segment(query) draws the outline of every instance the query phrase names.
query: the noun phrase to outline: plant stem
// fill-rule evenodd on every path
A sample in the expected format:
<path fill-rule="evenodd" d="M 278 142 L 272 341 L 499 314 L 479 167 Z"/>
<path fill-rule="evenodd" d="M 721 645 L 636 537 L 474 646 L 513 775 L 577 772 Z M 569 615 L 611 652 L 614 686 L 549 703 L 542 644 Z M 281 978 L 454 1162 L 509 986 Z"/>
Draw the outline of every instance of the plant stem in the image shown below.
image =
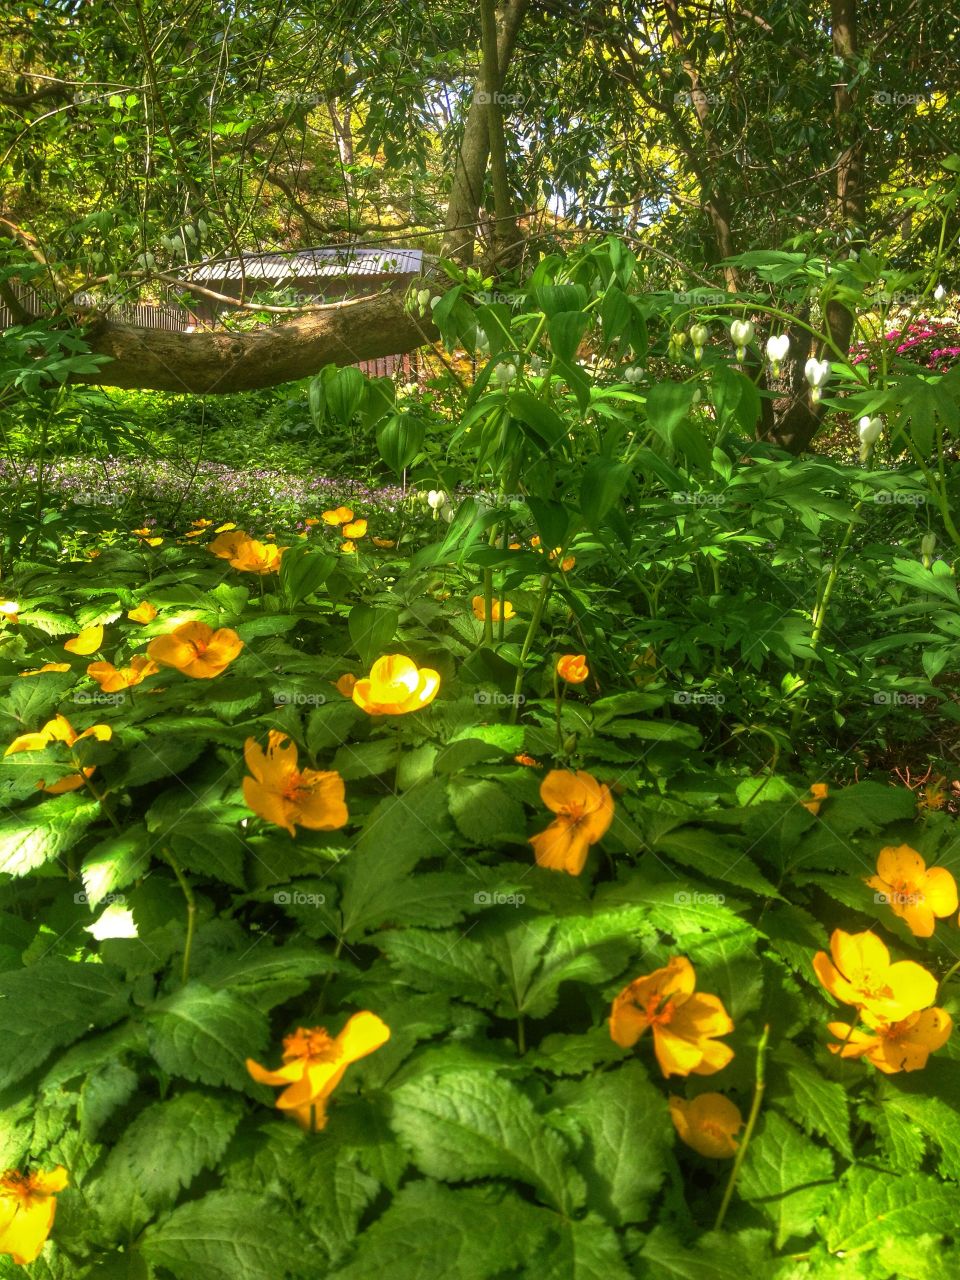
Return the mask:
<path fill-rule="evenodd" d="M 538 630 L 551 586 L 551 576 L 548 572 L 542 576 L 540 593 L 537 602 L 519 657 L 517 674 L 515 682 L 510 717 L 510 723 L 515 724 L 518 717 L 525 665 L 528 656 L 535 636 Z"/>
<path fill-rule="evenodd" d="M 169 850 L 165 848 L 163 852 L 179 883 L 187 904 L 187 925 L 181 973 L 181 980 L 184 985 L 189 981 L 190 964 L 192 948 L 196 925 L 196 902 L 194 893 L 182 870 Z"/>
<path fill-rule="evenodd" d="M 760 1109 L 765 1086 L 765 1056 L 767 1048 L 770 1028 L 768 1023 L 764 1028 L 758 1045 L 754 1095 L 743 1138 L 739 1146 L 714 1227 L 715 1232 L 721 1228 L 729 1206 L 739 1173 L 755 1128 Z"/>

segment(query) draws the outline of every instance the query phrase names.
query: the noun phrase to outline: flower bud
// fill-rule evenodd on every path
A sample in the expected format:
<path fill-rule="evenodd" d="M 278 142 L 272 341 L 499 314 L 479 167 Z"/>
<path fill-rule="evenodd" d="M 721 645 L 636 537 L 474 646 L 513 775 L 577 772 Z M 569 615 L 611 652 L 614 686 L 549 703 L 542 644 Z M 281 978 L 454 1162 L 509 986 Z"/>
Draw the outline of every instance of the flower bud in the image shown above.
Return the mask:
<path fill-rule="evenodd" d="M 936 545 L 936 534 L 933 532 L 929 532 L 922 538 L 921 545 L 921 551 L 922 561 L 925 568 L 930 568 L 932 564 L 932 559 Z"/>
<path fill-rule="evenodd" d="M 702 356 L 703 350 L 710 336 L 710 331 L 708 326 L 699 323 L 692 325 L 688 333 L 693 344 L 695 359 L 699 362 Z"/>

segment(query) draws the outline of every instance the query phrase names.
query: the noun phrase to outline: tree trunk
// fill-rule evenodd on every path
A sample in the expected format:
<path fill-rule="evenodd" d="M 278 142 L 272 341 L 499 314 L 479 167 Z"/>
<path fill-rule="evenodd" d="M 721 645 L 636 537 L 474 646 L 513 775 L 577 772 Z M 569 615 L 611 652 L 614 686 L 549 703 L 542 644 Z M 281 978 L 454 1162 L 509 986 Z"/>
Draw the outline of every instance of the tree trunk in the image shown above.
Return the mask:
<path fill-rule="evenodd" d="M 328 363 L 347 364 L 410 351 L 437 339 L 438 333 L 429 322 L 405 311 L 401 295 L 384 294 L 329 306 L 284 324 L 247 333 L 198 332 L 190 334 L 135 327 L 101 318 L 90 325 L 85 334 L 93 354 L 111 357 L 96 373 L 77 375 L 71 381 L 133 389 L 146 389 L 203 395 L 223 394 L 260 389 L 308 377 Z"/>
<path fill-rule="evenodd" d="M 473 262 L 478 219 L 490 147 L 487 104 L 484 100 L 484 77 L 477 83 L 465 123 L 448 204 L 441 256 L 455 260 L 465 266 Z M 529 5 L 529 0 L 508 0 L 497 13 L 497 45 L 500 85 L 504 82 L 523 16 Z"/>

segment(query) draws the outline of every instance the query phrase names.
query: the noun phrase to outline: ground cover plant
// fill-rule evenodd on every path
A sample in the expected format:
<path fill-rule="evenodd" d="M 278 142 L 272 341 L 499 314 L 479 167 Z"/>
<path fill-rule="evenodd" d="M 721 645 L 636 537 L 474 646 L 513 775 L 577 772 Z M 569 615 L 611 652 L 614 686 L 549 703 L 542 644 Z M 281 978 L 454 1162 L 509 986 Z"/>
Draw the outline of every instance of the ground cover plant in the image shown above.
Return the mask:
<path fill-rule="evenodd" d="M 0 1280 L 762 1280 L 949 1280 L 960 1275 L 960 596 L 960 313 L 957 302 L 960 188 L 957 34 L 951 6 L 812 0 L 766 5 L 529 0 L 95 5 L 49 0 L 0 17 Z"/>

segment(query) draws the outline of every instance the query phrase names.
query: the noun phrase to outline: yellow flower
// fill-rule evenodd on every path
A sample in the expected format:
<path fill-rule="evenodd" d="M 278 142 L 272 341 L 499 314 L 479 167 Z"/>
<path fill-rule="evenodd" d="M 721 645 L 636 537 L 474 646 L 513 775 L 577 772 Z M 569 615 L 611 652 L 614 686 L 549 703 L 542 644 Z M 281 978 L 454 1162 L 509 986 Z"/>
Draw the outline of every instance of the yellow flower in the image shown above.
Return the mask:
<path fill-rule="evenodd" d="M 818 814 L 823 801 L 828 796 L 829 790 L 828 784 L 822 783 L 815 783 L 810 786 L 809 790 L 811 799 L 801 802 L 802 806 L 814 815 Z"/>
<path fill-rule="evenodd" d="M 485 603 L 485 598 L 479 595 L 472 598 L 472 608 L 475 618 L 480 621 L 484 621 L 486 616 Z M 494 597 L 492 601 L 492 621 L 497 622 L 501 621 L 501 604 L 499 598 Z M 504 601 L 502 614 L 503 620 L 508 620 L 515 616 L 515 610 L 511 602 Z"/>
<path fill-rule="evenodd" d="M 614 1000 L 610 1020 L 611 1037 L 620 1047 L 631 1048 L 648 1028 L 652 1030 L 656 1057 L 664 1076 L 693 1074 L 704 1075 L 717 1073 L 733 1059 L 734 1051 L 714 1038 L 734 1031 L 734 1025 L 718 996 L 695 992 L 696 979 L 694 969 L 687 957 L 672 957 L 667 966 L 628 984 Z"/>
<path fill-rule="evenodd" d="M 236 658 L 245 645 L 234 630 L 226 628 L 215 630 L 200 621 L 190 621 L 177 626 L 170 632 L 155 638 L 147 648 L 148 657 L 161 666 L 174 668 L 193 678 L 213 678 L 220 675 Z"/>
<path fill-rule="evenodd" d="M 2 600 L 0 603 L 0 622 L 6 621 L 12 624 L 17 624 L 19 620 L 19 606 L 16 601 Z"/>
<path fill-rule="evenodd" d="M 589 676 L 589 669 L 584 655 L 562 655 L 557 662 L 557 674 L 568 683 L 577 684 L 585 682 Z"/>
<path fill-rule="evenodd" d="M 901 961 L 891 964 L 888 950 L 881 940 L 871 933 L 848 934 L 838 928 L 831 936 L 831 958 L 821 951 L 813 958 L 813 967 L 817 977 L 826 990 L 840 1003 L 856 1006 L 885 1021 L 898 1021 L 931 1005 L 936 997 L 937 980 L 918 964 L 912 961 Z"/>
<path fill-rule="evenodd" d="M 952 874 L 944 868 L 927 869 L 923 856 L 906 844 L 894 847 L 888 846 L 880 850 L 877 862 L 877 874 L 866 880 L 867 885 L 877 890 L 891 907 L 895 915 L 903 919 L 913 934 L 918 937 L 930 937 L 934 934 L 935 918 L 952 915 L 958 908 L 958 895 L 956 883 Z"/>
<path fill-rule="evenodd" d="M 224 526 L 224 530 L 207 545 L 207 549 L 217 557 L 228 560 L 233 560 L 238 554 L 243 546 L 251 540 L 245 532 L 238 530 L 233 526 Z"/>
<path fill-rule="evenodd" d="M 575 557 L 571 556 L 566 556 L 560 563 L 561 570 L 565 572 L 569 571 L 574 567 L 576 562 Z M 548 558 L 551 562 L 557 562 L 562 555 L 562 548 L 555 548 L 549 553 Z"/>
<path fill-rule="evenodd" d="M 109 741 L 112 737 L 112 729 L 106 725 L 93 725 L 78 735 L 66 717 L 59 715 L 47 722 L 40 731 L 21 735 L 14 739 L 3 754 L 9 755 L 27 751 L 43 750 L 54 742 L 61 742 L 71 749 L 77 742 L 91 737 L 99 741 Z M 61 794 L 78 789 L 95 771 L 95 766 L 89 766 L 76 773 L 68 775 L 49 785 L 42 780 L 37 783 L 37 789 L 53 795 Z"/>
<path fill-rule="evenodd" d="M 79 634 L 65 642 L 63 647 L 68 651 L 80 655 L 89 655 L 99 650 L 102 644 L 104 631 L 102 624 L 82 629 Z"/>
<path fill-rule="evenodd" d="M 201 518 L 191 522 L 191 527 L 201 529 L 209 528 L 213 523 L 210 519 Z"/>
<path fill-rule="evenodd" d="M 539 786 L 542 802 L 558 816 L 545 830 L 530 839 L 538 866 L 579 876 L 585 866 L 590 846 L 601 839 L 611 824 L 614 812 L 614 804 L 609 788 L 584 771 L 551 770 Z"/>
<path fill-rule="evenodd" d="M 369 678 L 357 680 L 352 691 L 352 699 L 361 709 L 372 715 L 399 715 L 418 710 L 427 705 L 434 699 L 439 688 L 440 676 L 435 670 L 425 668 L 421 669 L 408 657 L 401 655 L 387 655 L 378 659 L 372 666 Z"/>
<path fill-rule="evenodd" d="M 341 542 L 341 551 L 345 554 L 356 554 L 356 546 L 354 542 L 350 540 Z"/>
<path fill-rule="evenodd" d="M 542 767 L 536 759 L 526 753 L 521 753 L 514 756 L 514 762 L 523 766 L 528 767 L 538 768 Z"/>
<path fill-rule="evenodd" d="M 147 657 L 137 656 L 132 659 L 130 665 L 124 668 L 117 668 L 109 662 L 98 662 L 88 665 L 87 672 L 99 685 L 102 691 L 106 693 L 118 692 L 140 684 L 147 677 L 156 673 L 159 669 L 156 662 Z"/>
<path fill-rule="evenodd" d="M 331 526 L 337 526 L 349 523 L 353 520 L 354 516 L 353 510 L 345 506 L 341 506 L 335 509 L 323 512 L 321 517 L 324 523 Z"/>
<path fill-rule="evenodd" d="M 234 523 L 228 522 L 217 526 L 214 532 L 219 535 L 219 534 L 236 530 L 237 527 Z"/>
<path fill-rule="evenodd" d="M 845 1058 L 865 1056 L 873 1065 L 886 1074 L 917 1070 L 926 1066 L 930 1053 L 942 1047 L 952 1033 L 952 1020 L 945 1010 L 936 1007 L 913 1013 L 898 1021 L 888 1023 L 864 1010 L 861 1015 L 863 1022 L 874 1031 L 872 1035 L 840 1022 L 828 1023 L 828 1031 L 842 1043 L 828 1045 L 831 1052 L 838 1053 Z"/>
<path fill-rule="evenodd" d="M 64 1166 L 58 1166 L 48 1173 L 40 1171 L 24 1174 L 10 1169 L 0 1177 L 0 1254 L 10 1255 L 16 1265 L 27 1265 L 36 1260 L 40 1254 L 52 1228 L 56 1210 L 56 1194 L 68 1185 L 68 1176 Z"/>
<path fill-rule="evenodd" d="M 368 523 L 366 519 L 360 519 L 345 524 L 340 531 L 342 536 L 346 539 L 356 539 L 364 537 L 366 535 Z"/>
<path fill-rule="evenodd" d="M 145 526 L 144 528 L 133 530 L 132 533 L 137 536 L 140 541 L 152 547 L 158 546 L 162 544 L 163 538 L 159 536 L 153 536 L 153 531 Z"/>
<path fill-rule="evenodd" d="M 262 574 L 278 572 L 283 554 L 287 548 L 269 544 L 247 538 L 236 550 L 235 555 L 228 560 L 231 566 L 242 571 Z"/>
<path fill-rule="evenodd" d="M 353 690 L 357 682 L 357 678 L 349 673 L 344 673 L 334 682 L 334 687 L 346 698 L 352 698 Z"/>
<path fill-rule="evenodd" d="M 736 1135 L 744 1124 L 739 1108 L 723 1094 L 712 1092 L 701 1094 L 689 1101 L 677 1096 L 670 1096 L 669 1103 L 671 1118 L 678 1135 L 685 1144 L 707 1158 L 719 1159 L 734 1157 L 737 1149 Z"/>
<path fill-rule="evenodd" d="M 348 819 L 343 779 L 335 771 L 298 770 L 298 749 L 288 736 L 277 730 L 270 730 L 266 753 L 252 737 L 246 740 L 244 751 L 246 763 L 251 775 L 243 780 L 244 801 L 259 816 L 271 823 L 285 828 L 294 837 L 297 825 L 312 830 L 333 830 L 344 826 Z"/>
<path fill-rule="evenodd" d="M 390 1039 L 390 1030 L 380 1018 L 367 1010 L 353 1015 L 336 1038 L 331 1037 L 324 1028 L 298 1028 L 294 1034 L 284 1039 L 283 1065 L 276 1071 L 267 1070 L 251 1059 L 245 1063 L 255 1082 L 274 1086 L 285 1086 L 276 1103 L 278 1108 L 293 1115 L 302 1127 L 316 1131 L 324 1128 L 327 1122 L 326 1106 L 328 1099 L 342 1078 L 348 1066 L 378 1049 Z"/>
<path fill-rule="evenodd" d="M 157 608 L 147 600 L 143 600 L 133 609 L 127 612 L 127 618 L 135 622 L 146 624 L 154 620 L 158 614 Z"/>
<path fill-rule="evenodd" d="M 34 676 L 48 672 L 63 672 L 71 670 L 70 663 L 46 663 L 41 668 L 30 670 L 26 670 L 19 673 L 20 677 Z"/>
<path fill-rule="evenodd" d="M 395 540 L 373 537 L 372 541 L 375 546 L 381 549 L 391 549 L 397 546 Z"/>
<path fill-rule="evenodd" d="M 319 518 L 313 517 L 305 518 L 304 523 L 307 528 L 312 528 L 319 524 L 320 522 Z"/>

